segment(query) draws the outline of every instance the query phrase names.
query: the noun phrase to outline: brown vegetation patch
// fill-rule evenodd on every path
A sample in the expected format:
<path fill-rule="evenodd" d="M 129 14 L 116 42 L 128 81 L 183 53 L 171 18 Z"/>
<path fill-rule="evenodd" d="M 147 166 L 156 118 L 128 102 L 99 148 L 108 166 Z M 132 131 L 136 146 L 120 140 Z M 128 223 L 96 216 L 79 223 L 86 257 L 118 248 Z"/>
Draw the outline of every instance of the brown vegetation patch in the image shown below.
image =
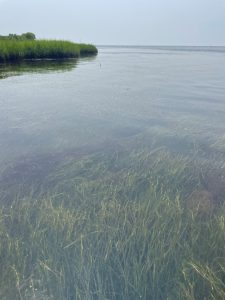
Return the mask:
<path fill-rule="evenodd" d="M 225 188 L 225 170 L 223 169 L 211 169 L 202 178 L 202 184 L 206 190 L 210 191 L 213 195 L 213 199 L 214 198 L 216 202 L 220 203 L 224 202 Z"/>
<path fill-rule="evenodd" d="M 214 198 L 212 193 L 206 190 L 197 190 L 192 193 L 187 202 L 187 206 L 192 212 L 197 213 L 204 215 L 212 213 L 214 211 L 216 204 L 215 198 Z"/>

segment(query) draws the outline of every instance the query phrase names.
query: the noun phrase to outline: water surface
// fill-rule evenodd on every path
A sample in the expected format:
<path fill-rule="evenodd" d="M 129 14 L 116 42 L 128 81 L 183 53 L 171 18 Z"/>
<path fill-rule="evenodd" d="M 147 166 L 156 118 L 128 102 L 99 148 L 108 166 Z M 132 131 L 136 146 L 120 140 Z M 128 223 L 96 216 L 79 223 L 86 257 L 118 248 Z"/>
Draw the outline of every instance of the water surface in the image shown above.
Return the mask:
<path fill-rule="evenodd" d="M 29 61 L 14 65 L 0 65 L 0 141 L 0 234 L 1 238 L 0 253 L 0 299 L 136 299 L 224 299 L 224 274 L 225 156 L 225 48 L 145 47 L 100 47 L 98 57 L 75 60 L 57 61 Z"/>
<path fill-rule="evenodd" d="M 122 144 L 128 140 L 134 140 L 141 137 L 143 143 L 153 138 L 161 145 L 171 146 L 173 151 L 188 152 L 187 143 L 202 145 L 206 148 L 224 153 L 225 149 L 225 47 L 100 47 L 98 56 L 94 58 L 84 58 L 77 61 L 71 60 L 58 63 L 53 61 L 24 63 L 17 65 L 0 65 L 0 132 L 0 165 L 8 166 L 29 158 L 33 159 L 37 156 L 67 153 L 79 149 L 95 149 L 101 145 Z"/>

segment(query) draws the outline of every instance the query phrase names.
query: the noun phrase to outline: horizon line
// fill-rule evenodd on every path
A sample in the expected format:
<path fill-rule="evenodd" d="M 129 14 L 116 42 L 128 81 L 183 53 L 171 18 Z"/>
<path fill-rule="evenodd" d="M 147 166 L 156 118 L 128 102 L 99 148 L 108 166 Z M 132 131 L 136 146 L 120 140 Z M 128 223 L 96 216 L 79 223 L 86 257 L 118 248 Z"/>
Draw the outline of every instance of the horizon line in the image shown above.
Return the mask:
<path fill-rule="evenodd" d="M 158 45 L 156 44 L 94 44 L 97 46 L 103 46 L 120 47 L 225 47 L 225 45 L 189 45 L 173 44 L 174 45 L 170 44 L 171 45 L 165 44 Z"/>

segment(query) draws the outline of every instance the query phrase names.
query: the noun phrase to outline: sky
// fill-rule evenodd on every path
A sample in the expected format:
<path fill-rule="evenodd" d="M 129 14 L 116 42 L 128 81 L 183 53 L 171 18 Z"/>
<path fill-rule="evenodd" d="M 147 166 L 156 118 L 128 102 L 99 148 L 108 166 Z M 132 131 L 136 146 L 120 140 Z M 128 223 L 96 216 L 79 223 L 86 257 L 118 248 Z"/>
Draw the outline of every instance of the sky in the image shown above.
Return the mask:
<path fill-rule="evenodd" d="M 210 45 L 225 45 L 225 0 L 78 0 L 0 0 L 0 35 L 6 35 L 9 33 L 15 33 L 20 34 L 26 32 L 32 32 L 36 34 L 37 38 L 62 39 L 66 39 L 78 42 L 93 43 L 97 45 Z"/>

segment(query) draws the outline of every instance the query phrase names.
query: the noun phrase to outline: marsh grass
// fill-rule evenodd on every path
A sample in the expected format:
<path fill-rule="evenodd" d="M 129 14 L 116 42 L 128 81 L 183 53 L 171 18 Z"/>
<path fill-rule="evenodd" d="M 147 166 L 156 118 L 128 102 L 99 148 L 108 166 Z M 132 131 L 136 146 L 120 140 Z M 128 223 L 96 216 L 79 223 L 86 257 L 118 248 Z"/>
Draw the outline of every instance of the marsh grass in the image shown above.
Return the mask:
<path fill-rule="evenodd" d="M 93 55 L 97 54 L 97 49 L 95 46 L 87 44 L 78 44 L 71 42 L 67 41 L 49 40 L 35 40 L 31 41 L 27 40 L 23 41 L 18 40 L 0 40 L 0 62 L 15 61 L 26 59 L 54 59 L 73 58 L 77 58 L 81 56 Z"/>
<path fill-rule="evenodd" d="M 49 192 L 36 197 L 20 195 L 11 202 L 10 206 L 2 203 L 0 215 L 0 232 L 1 236 L 0 251 L 1 266 L 0 279 L 0 299 L 46 299 L 81 299 L 132 299 L 225 299 L 225 260 L 224 256 L 225 240 L 224 232 L 225 226 L 225 207 L 223 202 L 219 203 L 214 212 L 202 212 L 187 205 L 188 200 L 193 191 L 203 189 L 199 169 L 204 172 L 203 165 L 197 167 L 196 162 L 181 156 L 173 155 L 160 148 L 150 152 L 146 150 L 129 152 L 123 151 L 101 152 L 83 157 L 65 165 L 58 165 L 44 180 Z"/>

